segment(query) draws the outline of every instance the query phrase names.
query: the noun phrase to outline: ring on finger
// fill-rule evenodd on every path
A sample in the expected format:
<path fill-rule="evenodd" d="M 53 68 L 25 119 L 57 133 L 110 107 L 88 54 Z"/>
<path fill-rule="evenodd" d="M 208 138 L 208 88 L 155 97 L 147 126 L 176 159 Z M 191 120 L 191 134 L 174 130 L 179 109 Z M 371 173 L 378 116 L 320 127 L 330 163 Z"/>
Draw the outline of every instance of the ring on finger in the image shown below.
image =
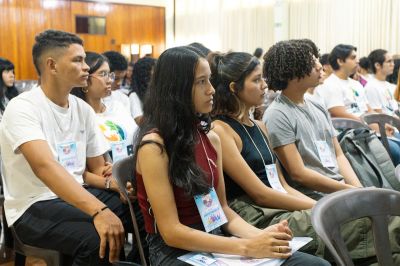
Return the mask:
<path fill-rule="evenodd" d="M 278 253 L 281 253 L 281 247 L 278 247 Z"/>

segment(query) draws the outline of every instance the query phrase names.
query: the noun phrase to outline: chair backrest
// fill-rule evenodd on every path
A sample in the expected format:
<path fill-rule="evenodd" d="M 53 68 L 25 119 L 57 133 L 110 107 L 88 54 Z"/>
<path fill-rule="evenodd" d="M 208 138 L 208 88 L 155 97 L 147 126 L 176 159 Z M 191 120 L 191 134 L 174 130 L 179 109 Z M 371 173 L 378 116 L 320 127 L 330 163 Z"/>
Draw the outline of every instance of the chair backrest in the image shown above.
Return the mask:
<path fill-rule="evenodd" d="M 338 265 L 353 266 L 354 264 L 348 252 L 344 241 L 341 236 L 340 227 L 344 223 L 364 217 L 368 217 L 371 219 L 376 255 L 378 259 L 379 265 L 389 266 L 393 265 L 391 250 L 389 241 L 388 224 L 389 216 L 400 216 L 400 192 L 388 189 L 374 188 L 359 188 L 357 189 L 350 189 L 337 192 L 328 195 L 319 200 L 312 210 L 311 219 L 314 229 L 324 242 L 329 250 L 330 250 Z"/>
<path fill-rule="evenodd" d="M 399 130 L 400 130 L 400 120 L 390 115 L 384 114 L 366 114 L 362 116 L 361 117 L 362 120 L 369 125 L 374 123 L 378 124 L 382 142 L 389 154 L 390 156 L 390 150 L 387 136 L 385 128 L 385 124 L 389 124 L 395 127 Z"/>
<path fill-rule="evenodd" d="M 130 200 L 126 188 L 127 181 L 131 181 L 133 186 L 135 184 L 134 167 L 133 155 L 131 155 L 114 163 L 112 171 L 113 176 L 117 181 L 119 188 L 122 193 L 128 204 L 133 224 L 135 238 L 139 252 L 141 260 L 142 266 L 147 266 L 147 264 L 144 252 L 142 243 L 140 237 L 138 224 L 132 204 Z"/>
<path fill-rule="evenodd" d="M 366 127 L 368 126 L 359 121 L 351 119 L 345 118 L 332 118 L 332 123 L 335 129 L 354 129 L 362 127 Z"/>

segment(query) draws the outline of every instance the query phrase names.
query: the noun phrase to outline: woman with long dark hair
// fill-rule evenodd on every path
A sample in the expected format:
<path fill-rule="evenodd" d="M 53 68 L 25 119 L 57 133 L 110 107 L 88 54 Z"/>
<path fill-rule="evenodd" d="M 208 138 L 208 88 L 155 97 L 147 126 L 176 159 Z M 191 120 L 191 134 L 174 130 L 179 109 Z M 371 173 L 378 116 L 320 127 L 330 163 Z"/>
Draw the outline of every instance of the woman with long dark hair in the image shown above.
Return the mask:
<path fill-rule="evenodd" d="M 156 62 L 156 59 L 149 57 L 145 57 L 138 60 L 135 65 L 135 69 L 132 75 L 131 86 L 131 90 L 129 94 L 130 106 L 131 115 L 135 120 L 139 125 L 143 114 L 143 106 L 145 95 L 149 85 L 153 71 L 154 66 Z"/>
<path fill-rule="evenodd" d="M 0 119 L 7 105 L 10 100 L 18 95 L 18 92 L 15 86 L 15 79 L 14 66 L 12 62 L 4 58 L 0 58 Z"/>
<path fill-rule="evenodd" d="M 137 150 L 135 159 L 138 199 L 144 217 L 150 254 L 151 265 L 187 265 L 176 258 L 190 251 L 236 254 L 256 258 L 289 258 L 283 265 L 326 265 L 326 262 L 313 256 L 297 252 L 292 255 L 288 243 L 292 236 L 285 220 L 264 230 L 257 229 L 247 223 L 228 207 L 226 200 L 224 181 L 222 171 L 222 158 L 219 137 L 210 130 L 210 122 L 208 114 L 212 110 L 214 89 L 209 80 L 211 73 L 208 62 L 197 49 L 185 46 L 168 49 L 158 59 L 144 110 L 143 118 L 136 144 Z M 222 237 L 220 229 L 239 238 Z"/>

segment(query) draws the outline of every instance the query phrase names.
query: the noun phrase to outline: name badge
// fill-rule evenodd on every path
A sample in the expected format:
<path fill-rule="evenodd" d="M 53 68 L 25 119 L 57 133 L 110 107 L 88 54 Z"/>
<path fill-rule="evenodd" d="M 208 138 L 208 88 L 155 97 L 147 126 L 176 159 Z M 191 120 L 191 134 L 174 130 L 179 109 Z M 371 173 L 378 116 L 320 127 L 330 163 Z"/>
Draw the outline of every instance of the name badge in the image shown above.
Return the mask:
<path fill-rule="evenodd" d="M 111 149 L 113 160 L 113 162 L 116 162 L 127 157 L 128 155 L 126 141 L 116 141 L 111 143 Z"/>
<path fill-rule="evenodd" d="M 326 141 L 314 141 L 315 145 L 316 145 L 319 156 L 320 159 L 324 167 L 334 167 L 336 166 L 335 161 L 334 161 L 330 150 L 328 145 Z"/>
<path fill-rule="evenodd" d="M 189 258 L 189 260 L 198 264 L 202 266 L 206 266 L 214 264 L 217 260 L 211 258 L 201 254 L 197 254 L 192 257 Z"/>
<path fill-rule="evenodd" d="M 209 232 L 217 228 L 226 223 L 227 223 L 227 219 L 223 211 L 219 201 L 218 197 L 214 188 L 212 188 L 208 194 L 204 195 L 200 195 L 194 196 L 194 199 L 201 217 L 206 232 Z"/>
<path fill-rule="evenodd" d="M 77 145 L 75 141 L 68 141 L 70 142 L 66 142 L 60 143 L 56 145 L 57 149 L 58 159 L 59 162 L 67 171 L 72 172 L 76 169 L 78 168 L 78 166 Z"/>
<path fill-rule="evenodd" d="M 265 169 L 267 174 L 267 176 L 269 183 L 273 189 L 284 193 L 288 193 L 287 192 L 282 185 L 279 179 L 279 176 L 275 164 L 271 164 L 269 165 L 265 165 Z"/>

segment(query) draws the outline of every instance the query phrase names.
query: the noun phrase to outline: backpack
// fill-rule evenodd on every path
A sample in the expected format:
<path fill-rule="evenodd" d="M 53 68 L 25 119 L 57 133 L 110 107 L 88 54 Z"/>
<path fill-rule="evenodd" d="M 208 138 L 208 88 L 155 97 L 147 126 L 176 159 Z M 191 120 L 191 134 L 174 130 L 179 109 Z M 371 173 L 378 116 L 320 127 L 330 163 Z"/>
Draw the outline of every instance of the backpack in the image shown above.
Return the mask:
<path fill-rule="evenodd" d="M 386 188 L 400 191 L 400 183 L 395 176 L 395 168 L 389 155 L 383 145 L 378 138 L 374 131 L 366 128 L 359 128 L 355 129 L 348 129 L 339 134 L 338 139 L 344 154 L 350 163 L 361 183 L 365 187 L 374 186 L 380 188 Z"/>

